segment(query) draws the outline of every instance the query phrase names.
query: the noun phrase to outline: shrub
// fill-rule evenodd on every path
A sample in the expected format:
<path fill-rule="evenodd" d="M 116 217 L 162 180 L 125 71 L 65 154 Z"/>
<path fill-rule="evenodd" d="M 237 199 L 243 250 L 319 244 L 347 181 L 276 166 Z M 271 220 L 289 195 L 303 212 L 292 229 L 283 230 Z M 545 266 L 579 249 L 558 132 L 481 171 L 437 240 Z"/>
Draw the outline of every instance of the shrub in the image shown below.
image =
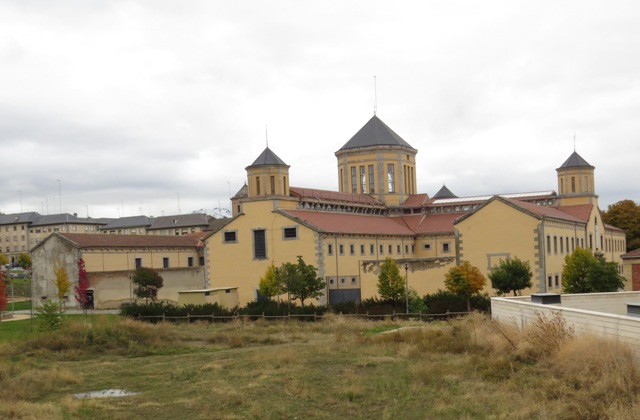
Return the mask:
<path fill-rule="evenodd" d="M 53 331 L 59 329 L 62 325 L 63 319 L 63 315 L 61 311 L 61 307 L 58 302 L 50 301 L 44 301 L 36 310 L 36 317 L 40 322 L 40 330 Z"/>
<path fill-rule="evenodd" d="M 249 303 L 245 307 L 240 309 L 239 312 L 241 315 L 260 316 L 287 316 L 288 314 L 297 315 L 312 315 L 314 314 L 321 315 L 325 313 L 327 309 L 325 306 L 317 306 L 311 305 L 299 306 L 292 303 L 290 305 L 286 302 L 282 302 L 266 299 L 260 299 Z"/>
<path fill-rule="evenodd" d="M 439 290 L 438 292 L 425 295 L 423 299 L 428 309 L 426 313 L 433 314 L 443 314 L 449 312 L 467 312 L 467 301 L 465 297 L 447 291 Z M 477 294 L 470 297 L 470 305 L 472 311 L 489 312 L 490 308 L 490 299 L 487 294 L 479 295 Z"/>
<path fill-rule="evenodd" d="M 192 304 L 179 306 L 179 305 L 161 301 L 152 301 L 145 303 L 132 303 L 122 305 L 120 315 L 133 318 L 142 317 L 160 317 L 164 316 L 169 317 L 203 316 L 231 316 L 237 314 L 237 308 L 228 309 L 216 303 L 210 303 L 199 305 Z M 156 320 L 148 320 L 152 322 Z"/>

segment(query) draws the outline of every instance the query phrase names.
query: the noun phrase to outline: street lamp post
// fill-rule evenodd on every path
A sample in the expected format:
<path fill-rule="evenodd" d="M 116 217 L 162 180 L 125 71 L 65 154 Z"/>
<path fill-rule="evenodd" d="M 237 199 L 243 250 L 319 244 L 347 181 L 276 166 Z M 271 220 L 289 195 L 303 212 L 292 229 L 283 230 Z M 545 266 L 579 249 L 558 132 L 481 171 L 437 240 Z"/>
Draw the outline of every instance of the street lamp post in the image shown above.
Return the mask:
<path fill-rule="evenodd" d="M 406 263 L 404 264 L 405 272 L 405 290 L 406 310 L 406 314 L 409 314 L 409 310 L 408 285 L 408 263 Z"/>

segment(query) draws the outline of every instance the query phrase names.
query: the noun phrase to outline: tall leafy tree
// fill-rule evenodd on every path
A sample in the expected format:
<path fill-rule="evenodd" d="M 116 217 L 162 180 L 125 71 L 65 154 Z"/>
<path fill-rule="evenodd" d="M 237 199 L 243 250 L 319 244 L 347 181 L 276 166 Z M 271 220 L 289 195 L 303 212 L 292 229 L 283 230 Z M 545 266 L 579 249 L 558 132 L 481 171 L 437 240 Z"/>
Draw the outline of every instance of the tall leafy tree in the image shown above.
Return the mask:
<path fill-rule="evenodd" d="M 135 284 L 134 293 L 138 298 L 143 298 L 147 301 L 149 298 L 154 302 L 157 298 L 157 293 L 163 286 L 163 279 L 156 270 L 146 267 L 141 267 L 136 269 L 132 278 L 132 282 Z"/>
<path fill-rule="evenodd" d="M 627 251 L 634 250 L 640 248 L 640 206 L 632 200 L 623 200 L 611 205 L 609 205 L 607 211 L 602 214 L 603 221 L 606 223 L 626 231 Z"/>
<path fill-rule="evenodd" d="M 4 265 L 3 266 L 9 263 L 9 258 L 4 254 L 0 252 L 0 265 Z"/>
<path fill-rule="evenodd" d="M 259 294 L 266 297 L 271 298 L 276 296 L 280 296 L 283 292 L 283 285 L 280 278 L 278 276 L 277 270 L 273 263 L 266 269 L 264 276 L 260 278 L 258 290 Z"/>
<path fill-rule="evenodd" d="M 588 249 L 577 248 L 572 254 L 566 256 L 562 274 L 562 284 L 564 293 L 582 293 L 605 292 L 612 292 L 624 287 L 624 279 L 618 273 L 616 263 L 606 261 L 602 256 L 596 256 Z"/>
<path fill-rule="evenodd" d="M 378 277 L 378 284 L 377 282 L 378 292 L 383 300 L 390 300 L 397 303 L 401 301 L 405 298 L 405 279 L 400 274 L 396 261 L 389 257 L 387 257 L 382 264 L 380 270 Z"/>
<path fill-rule="evenodd" d="M 482 274 L 478 268 L 472 265 L 467 261 L 461 262 L 461 264 L 451 268 L 445 275 L 445 287 L 451 292 L 465 298 L 467 302 L 467 308 L 469 312 L 471 309 L 470 300 L 472 296 L 479 293 L 483 288 L 486 283 L 486 278 Z"/>
<path fill-rule="evenodd" d="M 60 302 L 60 309 L 64 308 L 64 300 L 65 296 L 69 293 L 71 286 L 69 279 L 68 274 L 64 266 L 57 266 L 54 270 L 55 280 L 54 280 L 57 291 L 58 302 Z"/>
<path fill-rule="evenodd" d="M 508 258 L 505 260 L 501 261 L 500 265 L 492 269 L 488 275 L 490 281 L 493 288 L 497 290 L 500 295 L 508 294 L 512 292 L 515 297 L 520 291 L 532 286 L 531 278 L 532 274 L 529 262 L 520 260 L 516 257 L 512 259 Z"/>
<path fill-rule="evenodd" d="M 303 307 L 306 299 L 314 299 L 322 296 L 325 286 L 324 282 L 317 274 L 317 269 L 312 265 L 306 264 L 301 256 L 298 256 L 298 264 L 284 263 L 278 271 L 278 275 L 281 279 L 284 286 L 284 291 L 288 293 L 291 298 L 300 300 Z"/>
<path fill-rule="evenodd" d="M 76 301 L 80 304 L 82 309 L 86 311 L 88 302 L 87 290 L 88 288 L 88 282 L 86 273 L 85 262 L 81 257 L 77 262 L 79 274 L 78 283 L 74 287 L 74 292 Z"/>

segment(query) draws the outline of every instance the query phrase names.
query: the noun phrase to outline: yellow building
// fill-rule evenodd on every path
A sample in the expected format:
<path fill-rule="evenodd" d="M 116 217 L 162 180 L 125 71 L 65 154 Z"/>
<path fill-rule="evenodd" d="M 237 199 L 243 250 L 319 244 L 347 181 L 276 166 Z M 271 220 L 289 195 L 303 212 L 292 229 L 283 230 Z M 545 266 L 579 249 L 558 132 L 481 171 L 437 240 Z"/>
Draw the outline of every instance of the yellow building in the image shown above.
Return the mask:
<path fill-rule="evenodd" d="M 164 286 L 158 291 L 158 299 L 177 302 L 179 291 L 194 289 L 203 289 L 205 281 L 202 253 L 201 234 L 181 236 L 124 235 L 54 233 L 32 249 L 33 267 L 32 281 L 35 302 L 57 299 L 57 289 L 55 285 L 55 268 L 62 267 L 66 270 L 73 288 L 67 293 L 68 307 L 76 307 L 77 303 L 74 298 L 73 286 L 78 284 L 79 275 L 78 260 L 83 260 L 95 309 L 119 308 L 122 303 L 133 301 L 133 289 L 131 278 L 136 268 L 145 267 L 156 269 L 163 278 Z"/>
<path fill-rule="evenodd" d="M 270 266 L 295 261 L 301 255 L 307 264 L 314 265 L 326 283 L 326 291 L 319 303 L 334 303 L 349 300 L 359 300 L 377 295 L 377 279 L 381 263 L 388 257 L 395 259 L 402 273 L 408 276 L 408 285 L 422 295 L 442 289 L 444 276 L 451 266 L 466 259 L 486 273 L 504 258 L 515 257 L 528 261 L 534 271 L 533 292 L 560 291 L 562 266 L 565 257 L 577 247 L 587 247 L 622 265 L 620 257 L 626 247 L 624 231 L 603 225 L 597 205 L 595 190 L 594 168 L 575 152 L 557 169 L 559 194 L 552 190 L 495 196 L 457 197 L 445 186 L 431 198 L 416 191 L 416 150 L 374 115 L 336 154 L 338 162 L 339 192 L 289 186 L 289 166 L 267 147 L 247 169 L 247 182 L 232 199 L 232 218 L 217 227 L 205 239 L 207 288 L 237 287 L 240 305 L 256 299 L 259 280 Z"/>

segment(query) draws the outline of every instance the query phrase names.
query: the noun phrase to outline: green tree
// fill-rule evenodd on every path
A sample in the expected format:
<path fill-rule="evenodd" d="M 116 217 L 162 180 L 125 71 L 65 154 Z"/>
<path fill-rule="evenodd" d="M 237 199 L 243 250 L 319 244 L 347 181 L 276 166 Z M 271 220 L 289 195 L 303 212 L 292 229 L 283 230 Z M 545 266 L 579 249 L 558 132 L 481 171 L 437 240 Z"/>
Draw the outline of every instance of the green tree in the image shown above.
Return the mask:
<path fill-rule="evenodd" d="M 65 296 L 69 293 L 71 286 L 68 275 L 65 268 L 62 266 L 58 266 L 54 270 L 55 278 L 54 282 L 57 290 L 58 303 L 59 301 L 60 303 L 59 307 L 61 311 L 64 308 Z"/>
<path fill-rule="evenodd" d="M 291 298 L 300 300 L 302 307 L 306 299 L 313 299 L 322 296 L 325 286 L 324 282 L 317 274 L 317 269 L 313 266 L 305 263 L 301 256 L 298 256 L 298 264 L 284 263 L 277 272 L 282 284 L 284 285 L 284 292 L 288 293 Z"/>
<path fill-rule="evenodd" d="M 465 298 L 467 302 L 467 309 L 470 313 L 471 309 L 470 300 L 472 296 L 479 293 L 483 288 L 486 283 L 486 279 L 477 267 L 471 265 L 468 261 L 461 262 L 461 264 L 451 268 L 445 276 L 445 287 L 451 292 Z"/>
<path fill-rule="evenodd" d="M 528 261 L 523 261 L 516 257 L 512 259 L 508 258 L 502 261 L 499 266 L 492 269 L 488 275 L 491 282 L 492 287 L 498 291 L 498 294 L 503 295 L 513 292 L 513 296 L 517 296 L 519 291 L 532 287 L 531 277 L 532 279 L 532 273 Z"/>
<path fill-rule="evenodd" d="M 24 269 L 26 269 L 32 266 L 32 261 L 31 256 L 27 253 L 20 253 L 18 257 L 18 259 L 17 264 Z"/>
<path fill-rule="evenodd" d="M 275 296 L 280 296 L 283 292 L 283 285 L 280 278 L 278 276 L 277 270 L 273 263 L 267 268 L 267 269 L 263 277 L 261 277 L 259 282 L 258 293 L 269 298 L 273 298 Z"/>
<path fill-rule="evenodd" d="M 5 265 L 9 263 L 9 258 L 4 254 L 0 252 L 0 265 L 4 266 Z"/>
<path fill-rule="evenodd" d="M 0 272 L 0 321 L 2 320 L 1 313 L 1 312 L 5 311 L 7 303 L 8 303 L 8 298 L 6 292 L 7 287 L 6 289 L 5 273 L 1 271 Z"/>
<path fill-rule="evenodd" d="M 401 302 L 405 297 L 405 279 L 400 274 L 396 261 L 388 257 L 387 257 L 382 264 L 378 278 L 378 284 L 377 282 L 378 292 L 382 299 L 392 301 L 396 303 Z"/>
<path fill-rule="evenodd" d="M 571 254 L 566 256 L 562 274 L 562 284 L 564 293 L 582 293 L 605 292 L 612 292 L 624 287 L 624 280 L 618 273 L 616 263 L 608 262 L 601 256 L 595 256 L 589 249 L 578 248 Z"/>
<path fill-rule="evenodd" d="M 154 302 L 157 298 L 157 293 L 163 286 L 163 279 L 155 269 L 144 267 L 139 267 L 134 273 L 132 281 L 135 285 L 134 292 L 137 298 L 144 298 L 147 302 L 149 298 Z"/>
<path fill-rule="evenodd" d="M 626 231 L 627 252 L 633 250 L 640 248 L 640 206 L 632 200 L 623 200 L 611 205 L 609 205 L 607 211 L 602 214 L 603 221 L 606 223 Z"/>

